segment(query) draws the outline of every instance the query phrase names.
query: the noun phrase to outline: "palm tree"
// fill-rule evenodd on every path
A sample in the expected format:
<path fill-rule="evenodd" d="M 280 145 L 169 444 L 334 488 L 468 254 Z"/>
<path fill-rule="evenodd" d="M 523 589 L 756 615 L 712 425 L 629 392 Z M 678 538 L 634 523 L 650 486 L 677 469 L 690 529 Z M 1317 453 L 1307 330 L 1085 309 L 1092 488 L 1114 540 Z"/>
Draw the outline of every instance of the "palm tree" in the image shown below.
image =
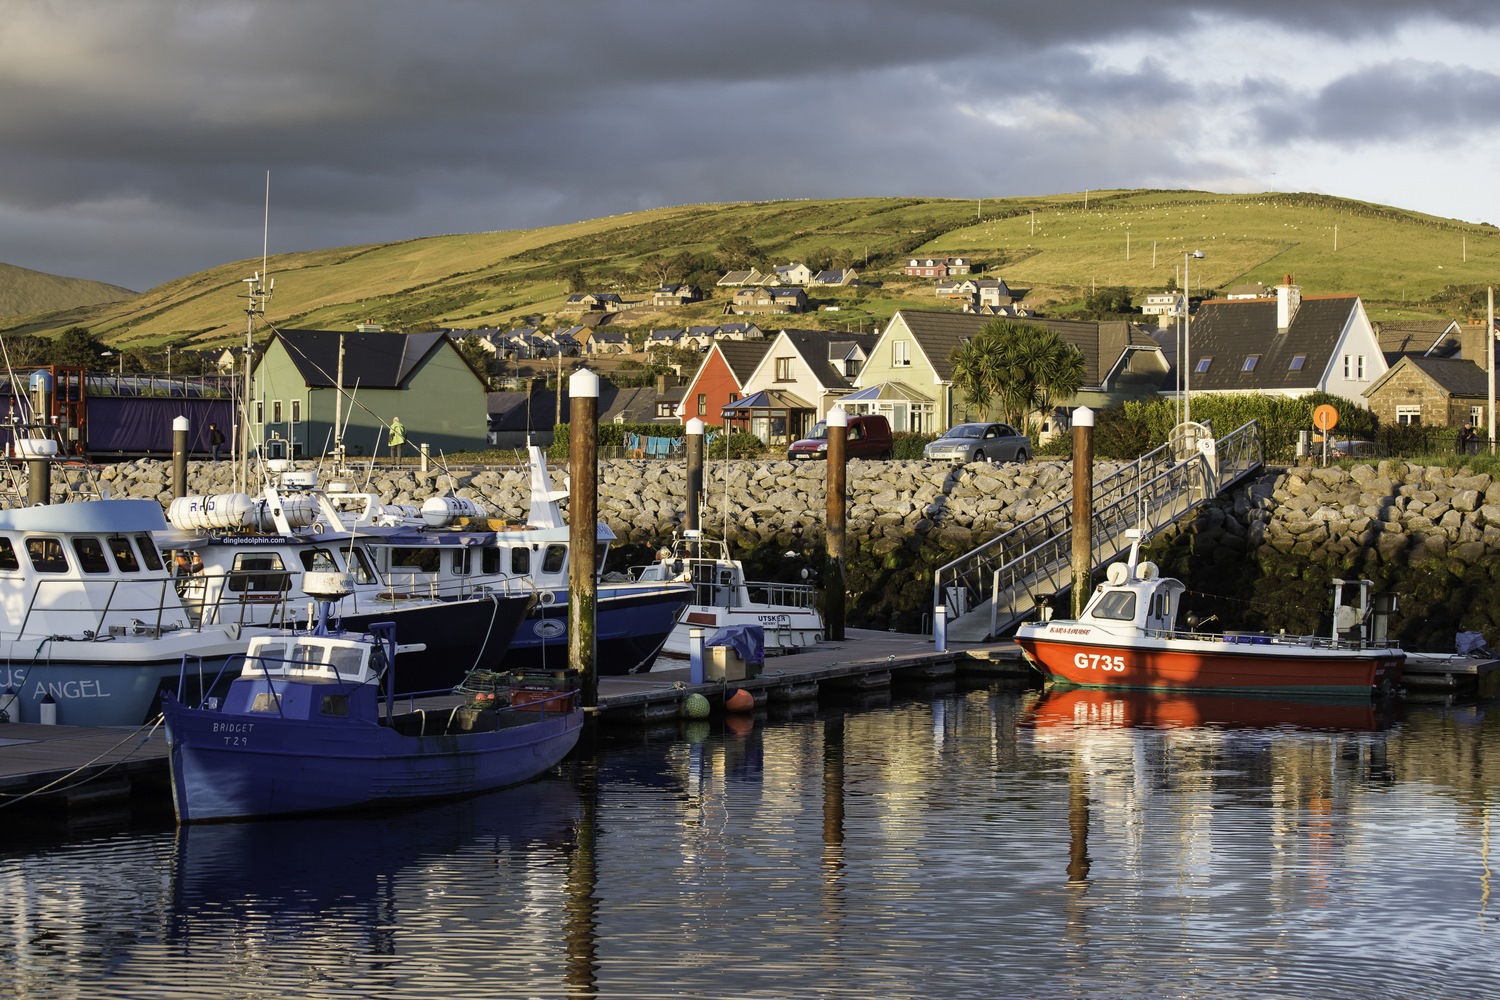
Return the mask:
<path fill-rule="evenodd" d="M 1030 433 L 1034 431 L 1033 414 L 1049 412 L 1055 400 L 1072 397 L 1082 386 L 1086 370 L 1082 354 L 1045 326 L 997 318 L 986 324 L 972 340 L 965 341 L 952 355 L 954 385 L 968 403 L 980 410 L 980 419 L 987 419 L 997 396 L 1000 413 L 1006 421 Z"/>

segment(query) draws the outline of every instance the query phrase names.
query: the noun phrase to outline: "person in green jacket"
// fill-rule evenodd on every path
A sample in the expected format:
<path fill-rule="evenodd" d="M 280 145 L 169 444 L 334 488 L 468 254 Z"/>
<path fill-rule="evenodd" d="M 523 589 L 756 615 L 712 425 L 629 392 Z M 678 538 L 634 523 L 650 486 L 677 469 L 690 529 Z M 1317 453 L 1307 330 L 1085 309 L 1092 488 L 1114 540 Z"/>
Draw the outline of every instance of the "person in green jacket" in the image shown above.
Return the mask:
<path fill-rule="evenodd" d="M 400 465 L 402 461 L 401 453 L 405 442 L 405 429 L 399 418 L 394 417 L 390 426 L 389 440 L 393 464 Z"/>

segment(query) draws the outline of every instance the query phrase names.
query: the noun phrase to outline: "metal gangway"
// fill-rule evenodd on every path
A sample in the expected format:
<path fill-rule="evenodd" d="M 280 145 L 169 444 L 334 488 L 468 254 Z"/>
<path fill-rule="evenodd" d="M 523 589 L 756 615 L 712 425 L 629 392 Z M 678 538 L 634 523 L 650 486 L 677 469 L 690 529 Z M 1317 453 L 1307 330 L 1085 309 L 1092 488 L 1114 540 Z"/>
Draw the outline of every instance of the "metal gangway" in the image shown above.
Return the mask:
<path fill-rule="evenodd" d="M 1095 482 L 1092 491 L 1092 569 L 1096 571 L 1128 553 L 1127 529 L 1139 529 L 1143 543 L 1211 498 L 1243 481 L 1262 466 L 1263 436 L 1258 421 L 1251 421 L 1224 437 L 1215 439 L 1210 426 L 1189 423 L 1178 428 L 1168 443 Z M 1067 498 L 935 571 L 933 607 L 944 612 L 946 638 L 951 641 L 984 641 L 1003 635 L 1033 614 L 1042 600 L 1070 589 L 1072 582 L 1072 497 Z"/>

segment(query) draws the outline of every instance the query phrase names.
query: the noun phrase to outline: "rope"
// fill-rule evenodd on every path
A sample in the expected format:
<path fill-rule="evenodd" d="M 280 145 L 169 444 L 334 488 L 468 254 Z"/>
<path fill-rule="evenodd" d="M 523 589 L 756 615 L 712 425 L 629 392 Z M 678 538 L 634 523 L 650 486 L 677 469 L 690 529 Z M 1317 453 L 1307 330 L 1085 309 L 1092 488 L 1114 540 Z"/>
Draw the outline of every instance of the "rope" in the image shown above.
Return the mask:
<path fill-rule="evenodd" d="M 112 747 L 102 751 L 90 760 L 40 787 L 18 795 L 0 792 L 0 808 L 15 805 L 39 795 L 66 792 L 102 777 L 119 765 L 125 762 L 148 741 L 165 719 L 159 713 L 152 721 L 129 733 Z M 90 775 L 75 784 L 63 786 L 63 782 L 92 766 L 109 754 L 114 752 L 134 737 L 139 737 L 136 745 L 123 757 L 111 763 L 98 773 Z"/>

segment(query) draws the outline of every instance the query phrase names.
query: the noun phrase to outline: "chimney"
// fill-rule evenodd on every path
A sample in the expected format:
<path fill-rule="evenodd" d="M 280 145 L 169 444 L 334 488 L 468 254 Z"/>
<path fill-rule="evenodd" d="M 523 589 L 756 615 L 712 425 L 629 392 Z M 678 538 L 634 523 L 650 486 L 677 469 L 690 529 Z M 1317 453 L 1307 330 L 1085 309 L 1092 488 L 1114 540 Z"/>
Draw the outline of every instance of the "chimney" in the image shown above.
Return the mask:
<path fill-rule="evenodd" d="M 1277 297 L 1277 328 L 1279 332 L 1285 332 L 1289 327 L 1300 304 L 1301 296 L 1300 287 L 1294 284 L 1292 275 L 1286 274 L 1281 285 L 1276 287 Z"/>

